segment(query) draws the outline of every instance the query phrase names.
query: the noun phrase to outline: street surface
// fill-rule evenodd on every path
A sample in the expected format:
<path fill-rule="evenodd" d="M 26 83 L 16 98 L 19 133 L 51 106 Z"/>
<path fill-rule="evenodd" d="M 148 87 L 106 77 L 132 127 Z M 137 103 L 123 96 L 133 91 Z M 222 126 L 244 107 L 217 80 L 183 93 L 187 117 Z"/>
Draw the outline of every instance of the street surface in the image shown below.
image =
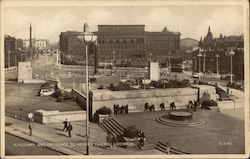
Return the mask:
<path fill-rule="evenodd" d="M 23 139 L 7 133 L 5 133 L 5 154 L 8 155 L 64 155 L 64 154 L 57 151 L 55 151 L 46 147 L 38 146 L 34 143 Z"/>

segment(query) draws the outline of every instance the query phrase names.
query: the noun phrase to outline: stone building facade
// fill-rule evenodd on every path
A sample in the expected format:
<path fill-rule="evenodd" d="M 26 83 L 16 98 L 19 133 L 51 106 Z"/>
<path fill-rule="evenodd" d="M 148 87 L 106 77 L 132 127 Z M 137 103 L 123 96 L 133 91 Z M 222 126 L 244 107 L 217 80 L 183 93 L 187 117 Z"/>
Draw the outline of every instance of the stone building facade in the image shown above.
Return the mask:
<path fill-rule="evenodd" d="M 167 58 L 169 52 L 177 52 L 180 48 L 180 32 L 172 32 L 168 31 L 166 27 L 160 32 L 151 32 L 145 31 L 145 25 L 98 25 L 98 31 L 94 32 L 95 35 L 97 35 L 97 44 L 95 49 L 95 44 L 90 45 L 90 56 L 95 54 L 93 52 L 96 49 L 99 60 L 104 61 L 104 59 L 112 59 L 119 60 L 133 58 L 142 58 L 148 59 L 151 53 L 152 59 L 158 57 L 163 56 Z M 85 45 L 80 43 L 76 36 L 81 32 L 69 31 L 67 32 L 62 32 L 60 35 L 60 48 L 62 53 L 66 56 L 77 59 L 83 59 L 85 54 Z"/>

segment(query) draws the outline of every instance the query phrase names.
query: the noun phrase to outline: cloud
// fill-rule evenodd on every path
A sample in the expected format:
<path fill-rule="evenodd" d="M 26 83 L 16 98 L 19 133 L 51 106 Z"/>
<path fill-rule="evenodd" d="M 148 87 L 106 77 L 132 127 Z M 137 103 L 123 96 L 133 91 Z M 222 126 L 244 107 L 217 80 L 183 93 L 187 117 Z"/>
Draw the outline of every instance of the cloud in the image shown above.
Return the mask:
<path fill-rule="evenodd" d="M 221 32 L 224 35 L 238 35 L 243 33 L 243 13 L 236 9 L 237 8 L 230 7 L 226 7 L 228 8 L 220 8 L 215 11 L 212 16 L 213 17 L 208 17 L 208 19 L 204 20 L 201 24 L 196 27 L 197 33 L 201 34 L 201 33 L 203 34 L 199 36 L 205 36 L 207 32 L 208 26 L 211 26 L 211 31 L 213 32 L 214 36 L 218 37 Z"/>
<path fill-rule="evenodd" d="M 200 39 L 201 36 L 205 36 L 209 25 L 215 37 L 222 33 L 225 35 L 241 34 L 243 31 L 243 15 L 242 8 L 238 7 L 212 6 L 173 6 L 143 7 L 130 7 L 126 6 L 112 7 L 107 7 L 53 7 L 43 8 L 21 7 L 9 8 L 6 10 L 5 27 L 5 33 L 20 38 L 29 38 L 29 23 L 32 22 L 33 30 L 33 34 L 35 34 L 37 38 L 45 38 L 55 42 L 59 40 L 60 31 L 61 32 L 69 30 L 74 31 L 82 31 L 83 23 L 88 22 L 91 31 L 97 31 L 97 25 L 104 24 L 145 24 L 146 28 L 146 31 L 161 31 L 166 26 L 171 31 L 181 31 L 181 38 L 189 37 L 191 38 Z"/>

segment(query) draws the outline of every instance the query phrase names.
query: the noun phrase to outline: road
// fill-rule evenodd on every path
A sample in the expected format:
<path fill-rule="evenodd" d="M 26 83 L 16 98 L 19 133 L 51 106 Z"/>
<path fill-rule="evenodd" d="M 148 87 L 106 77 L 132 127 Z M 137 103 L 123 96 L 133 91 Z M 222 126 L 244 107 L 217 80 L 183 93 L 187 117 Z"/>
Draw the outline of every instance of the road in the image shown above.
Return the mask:
<path fill-rule="evenodd" d="M 51 149 L 46 147 L 36 146 L 35 143 L 33 143 L 15 136 L 5 133 L 5 138 L 6 142 L 5 143 L 5 153 L 6 157 L 8 155 L 65 155 L 57 151 L 55 151 Z"/>

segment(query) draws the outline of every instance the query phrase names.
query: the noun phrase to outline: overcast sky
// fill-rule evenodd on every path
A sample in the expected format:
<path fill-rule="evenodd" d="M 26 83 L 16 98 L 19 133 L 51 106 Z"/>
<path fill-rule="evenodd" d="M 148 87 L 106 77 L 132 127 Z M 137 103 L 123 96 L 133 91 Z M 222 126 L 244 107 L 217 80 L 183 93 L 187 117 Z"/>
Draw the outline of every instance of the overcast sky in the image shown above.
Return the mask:
<path fill-rule="evenodd" d="M 151 6 L 111 7 L 106 6 L 88 7 L 83 6 L 79 7 L 74 7 L 11 7 L 5 8 L 5 14 L 4 24 L 5 34 L 21 38 L 27 39 L 29 36 L 29 23 L 32 23 L 34 37 L 39 38 L 49 39 L 50 42 L 55 42 L 59 41 L 59 36 L 60 32 L 69 31 L 82 31 L 83 22 L 88 22 L 91 31 L 97 31 L 97 25 L 102 24 L 146 24 L 145 31 L 161 31 L 166 26 L 171 31 L 177 31 L 181 32 L 181 39 L 188 37 L 199 40 L 201 36 L 205 37 L 209 24 L 214 36 L 218 37 L 221 32 L 224 35 L 239 35 L 243 33 L 243 10 L 242 6 L 159 6 L 149 7 Z"/>

